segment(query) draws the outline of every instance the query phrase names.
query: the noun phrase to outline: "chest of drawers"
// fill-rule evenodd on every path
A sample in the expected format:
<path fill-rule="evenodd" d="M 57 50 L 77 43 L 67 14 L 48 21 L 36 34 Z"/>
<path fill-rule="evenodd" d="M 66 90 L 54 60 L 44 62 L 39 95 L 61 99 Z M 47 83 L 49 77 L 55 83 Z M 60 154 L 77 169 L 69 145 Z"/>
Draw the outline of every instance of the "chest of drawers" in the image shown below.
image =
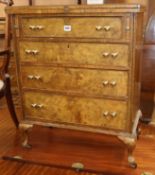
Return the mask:
<path fill-rule="evenodd" d="M 113 5 L 87 6 L 57 6 L 43 7 L 39 6 L 29 7 L 10 7 L 6 9 L 12 20 L 12 27 L 14 35 L 15 50 L 18 79 L 21 101 L 21 106 L 23 115 L 20 124 L 20 128 L 26 131 L 34 125 L 38 125 L 79 130 L 106 134 L 118 137 L 122 141 L 128 146 L 129 154 L 128 161 L 132 167 L 136 167 L 136 163 L 132 154 L 136 142 L 138 121 L 141 114 L 139 110 L 140 74 L 140 66 L 141 52 L 143 40 L 143 9 L 138 5 Z M 22 143 L 24 147 L 29 147 L 27 136 Z"/>

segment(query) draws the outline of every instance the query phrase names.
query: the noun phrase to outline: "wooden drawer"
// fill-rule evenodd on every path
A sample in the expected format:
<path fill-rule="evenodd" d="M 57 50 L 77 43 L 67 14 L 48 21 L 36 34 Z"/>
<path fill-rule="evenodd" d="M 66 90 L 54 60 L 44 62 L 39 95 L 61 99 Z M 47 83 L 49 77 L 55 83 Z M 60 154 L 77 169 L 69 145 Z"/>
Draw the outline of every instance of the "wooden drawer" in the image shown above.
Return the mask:
<path fill-rule="evenodd" d="M 20 41 L 19 44 L 20 52 L 20 56 L 21 62 L 31 62 L 37 64 L 41 64 L 41 63 L 45 64 L 56 63 L 67 64 L 80 65 L 113 66 L 122 66 L 126 67 L 129 66 L 129 46 L 125 44 L 114 44 L 92 43 L 67 43 L 61 42 L 63 43 L 53 42 L 38 42 Z"/>
<path fill-rule="evenodd" d="M 51 94 L 47 93 L 25 92 L 24 95 L 24 103 L 25 113 L 26 119 L 30 119 L 40 121 L 46 121 L 53 123 L 53 122 L 60 123 L 68 123 L 86 125 L 97 127 L 101 127 L 117 129 L 124 130 L 126 126 L 127 108 L 127 103 L 122 101 L 116 101 L 99 99 L 83 98 L 73 97 L 58 95 Z"/>
<path fill-rule="evenodd" d="M 25 37 L 69 37 L 88 38 L 96 38 L 117 39 L 121 39 L 123 36 L 123 18 L 121 17 L 114 16 L 112 17 L 55 17 L 22 17 L 20 22 L 21 26 L 21 35 Z"/>
<path fill-rule="evenodd" d="M 85 94 L 90 95 L 101 96 L 105 95 L 112 96 L 127 96 L 128 94 L 128 72 L 124 71 L 114 71 L 102 70 L 80 69 L 67 68 L 55 67 L 38 67 L 28 66 L 30 67 L 24 66 L 26 67 L 21 67 L 22 83 L 23 87 L 30 88 L 34 88 L 51 90 L 58 91 L 64 91 L 77 93 L 85 95 Z"/>

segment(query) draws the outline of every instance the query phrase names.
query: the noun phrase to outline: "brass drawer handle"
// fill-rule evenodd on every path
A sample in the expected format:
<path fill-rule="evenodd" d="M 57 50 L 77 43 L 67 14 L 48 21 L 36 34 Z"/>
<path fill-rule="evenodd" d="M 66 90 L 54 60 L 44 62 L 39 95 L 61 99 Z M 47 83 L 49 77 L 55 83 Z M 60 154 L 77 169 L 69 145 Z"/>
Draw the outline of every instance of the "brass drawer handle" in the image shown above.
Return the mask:
<path fill-rule="evenodd" d="M 107 80 L 106 80 L 101 83 L 105 86 L 111 85 L 113 87 L 117 85 L 117 83 L 114 79 L 114 81 L 110 81 L 110 82 Z"/>
<path fill-rule="evenodd" d="M 40 25 L 31 25 L 30 24 L 29 29 L 34 30 L 40 30 L 44 29 L 44 26 Z"/>
<path fill-rule="evenodd" d="M 101 55 L 104 55 L 102 56 L 106 58 L 109 57 L 111 55 L 112 58 L 114 58 L 118 57 L 119 53 L 117 52 L 112 53 L 106 52 L 105 52 Z"/>
<path fill-rule="evenodd" d="M 107 57 L 111 54 L 108 52 L 104 52 L 103 55 L 105 57 Z"/>
<path fill-rule="evenodd" d="M 36 108 L 37 104 L 31 104 L 31 107 Z"/>
<path fill-rule="evenodd" d="M 99 25 L 100 26 L 96 26 L 96 30 L 99 31 L 103 30 L 108 32 L 109 31 L 110 31 L 112 27 L 108 25 L 103 27 Z"/>
<path fill-rule="evenodd" d="M 40 109 L 44 107 L 44 105 L 43 104 L 39 104 L 33 103 L 35 104 L 31 104 L 31 107 L 36 109 Z"/>
<path fill-rule="evenodd" d="M 31 80 L 41 80 L 42 77 L 39 75 L 28 75 L 27 78 Z"/>
<path fill-rule="evenodd" d="M 38 76 L 34 76 L 34 77 L 36 80 L 40 80 L 41 78 L 41 76 L 37 75 Z"/>
<path fill-rule="evenodd" d="M 111 81 L 110 84 L 112 86 L 116 86 L 117 84 L 117 82 L 115 81 Z"/>
<path fill-rule="evenodd" d="M 101 26 L 96 26 L 96 30 L 99 31 L 100 31 L 104 28 Z"/>
<path fill-rule="evenodd" d="M 38 50 L 32 50 L 32 54 L 36 55 L 40 52 Z"/>
<path fill-rule="evenodd" d="M 34 30 L 35 30 L 36 26 L 32 25 L 31 26 L 30 24 L 29 29 Z"/>
<path fill-rule="evenodd" d="M 31 50 L 26 49 L 25 52 L 26 54 L 30 54 L 31 52 Z"/>
<path fill-rule="evenodd" d="M 109 113 L 108 111 L 104 112 L 103 115 L 104 117 L 108 117 Z"/>
<path fill-rule="evenodd" d="M 111 26 L 104 26 L 104 30 L 108 32 L 109 31 L 111 30 Z"/>
<path fill-rule="evenodd" d="M 41 109 L 42 108 L 45 106 L 42 104 L 38 104 L 37 107 Z"/>
<path fill-rule="evenodd" d="M 40 25 L 39 25 L 35 27 L 37 28 L 36 29 L 40 30 L 44 29 L 44 26 Z"/>
<path fill-rule="evenodd" d="M 111 55 L 114 59 L 115 58 L 120 54 L 117 52 L 113 53 L 111 53 Z"/>
<path fill-rule="evenodd" d="M 109 85 L 109 81 L 106 80 L 102 82 L 104 86 L 105 86 Z"/>
<path fill-rule="evenodd" d="M 40 52 L 37 50 L 32 50 L 26 49 L 25 52 L 27 54 L 36 55 Z"/>
<path fill-rule="evenodd" d="M 117 116 L 117 112 L 113 112 L 109 114 L 113 117 L 116 117 Z"/>
<path fill-rule="evenodd" d="M 33 75 L 28 75 L 27 78 L 31 80 L 35 78 L 34 77 Z"/>
<path fill-rule="evenodd" d="M 112 112 L 106 111 L 104 112 L 103 113 L 103 117 L 109 117 L 107 116 L 116 117 L 117 116 L 117 112 Z"/>

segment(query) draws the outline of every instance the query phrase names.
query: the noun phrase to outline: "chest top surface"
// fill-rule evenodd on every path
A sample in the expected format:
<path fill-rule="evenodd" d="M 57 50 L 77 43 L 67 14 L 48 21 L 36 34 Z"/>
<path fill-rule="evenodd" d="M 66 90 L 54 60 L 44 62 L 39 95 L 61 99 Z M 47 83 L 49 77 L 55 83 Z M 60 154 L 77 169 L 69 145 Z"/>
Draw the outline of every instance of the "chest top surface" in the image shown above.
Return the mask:
<path fill-rule="evenodd" d="M 103 12 L 109 13 L 107 12 L 113 13 L 118 12 L 132 13 L 136 13 L 143 12 L 145 8 L 138 4 L 105 4 L 103 5 L 69 5 L 63 6 L 59 5 L 55 6 L 20 6 L 8 7 L 6 8 L 6 12 L 10 14 L 29 14 L 27 13 L 34 14 L 53 14 L 57 13 L 62 14 L 73 14 L 84 13 L 82 14 L 89 13 L 105 13 Z"/>

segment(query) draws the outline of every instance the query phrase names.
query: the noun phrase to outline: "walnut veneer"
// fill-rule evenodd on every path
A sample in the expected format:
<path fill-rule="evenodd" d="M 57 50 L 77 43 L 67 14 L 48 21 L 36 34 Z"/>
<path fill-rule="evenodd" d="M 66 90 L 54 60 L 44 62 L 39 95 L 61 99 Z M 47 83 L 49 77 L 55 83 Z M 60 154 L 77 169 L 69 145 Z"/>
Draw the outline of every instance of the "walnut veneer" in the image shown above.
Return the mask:
<path fill-rule="evenodd" d="M 139 110 L 140 74 L 140 63 L 143 40 L 143 10 L 140 5 L 116 5 L 86 6 L 88 5 L 64 6 L 44 6 L 22 7 L 10 7 L 6 9 L 7 13 L 12 17 L 12 27 L 14 34 L 15 51 L 19 86 L 20 86 L 21 105 L 23 113 L 23 119 L 20 124 L 21 128 L 25 129 L 26 133 L 34 124 L 53 127 L 57 127 L 115 135 L 128 146 L 129 155 L 128 160 L 132 167 L 136 167 L 136 163 L 132 154 L 137 136 L 137 127 L 139 118 L 141 114 Z M 29 147 L 26 134 L 23 143 L 23 147 Z"/>

